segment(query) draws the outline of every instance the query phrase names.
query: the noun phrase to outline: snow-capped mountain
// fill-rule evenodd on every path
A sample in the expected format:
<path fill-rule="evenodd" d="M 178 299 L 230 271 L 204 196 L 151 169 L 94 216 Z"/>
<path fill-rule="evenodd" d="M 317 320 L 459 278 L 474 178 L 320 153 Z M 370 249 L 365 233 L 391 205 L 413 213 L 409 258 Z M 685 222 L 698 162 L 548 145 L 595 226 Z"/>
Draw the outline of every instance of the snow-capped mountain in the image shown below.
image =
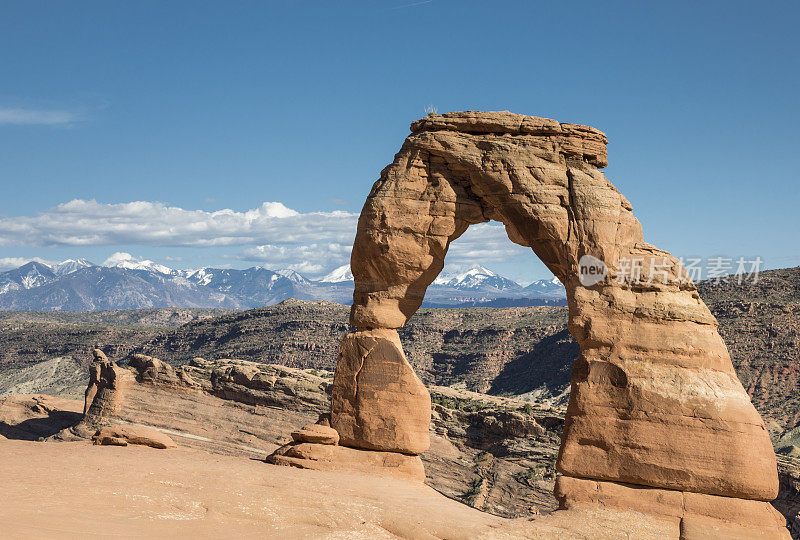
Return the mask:
<path fill-rule="evenodd" d="M 554 277 L 549 280 L 537 280 L 525 287 L 525 290 L 540 294 L 546 297 L 561 298 L 566 298 L 565 288 L 558 278 Z"/>
<path fill-rule="evenodd" d="M 311 280 L 293 270 L 285 269 L 275 271 L 261 267 L 242 269 L 203 268 L 195 270 L 175 270 L 151 261 L 134 257 L 126 253 L 116 253 L 98 267 L 85 259 L 68 260 L 57 264 L 30 262 L 16 269 L 0 273 L 0 310 L 66 310 L 133 309 L 155 307 L 217 307 L 247 309 L 275 304 L 290 298 L 305 300 L 324 300 L 347 304 L 352 302 L 354 282 L 349 265 L 340 266 L 319 280 Z M 476 265 L 464 271 L 441 275 L 427 291 L 423 305 L 431 307 L 486 306 L 515 306 L 565 303 L 564 289 L 556 279 L 537 281 L 525 287 L 484 267 Z"/>
<path fill-rule="evenodd" d="M 465 271 L 460 273 L 441 275 L 434 280 L 434 284 L 451 287 L 463 290 L 475 290 L 488 287 L 503 291 L 517 290 L 522 288 L 519 284 L 492 271 L 480 265 L 474 265 Z"/>
<path fill-rule="evenodd" d="M 253 267 L 245 270 L 204 268 L 190 274 L 187 278 L 192 283 L 215 290 L 240 299 L 249 305 L 257 306 L 274 304 L 291 297 L 294 290 L 292 281 L 286 277 L 270 270 L 260 267 Z"/>
<path fill-rule="evenodd" d="M 174 270 L 150 260 L 135 257 L 128 253 L 118 252 L 112 255 L 101 264 L 105 267 L 120 268 L 131 270 L 144 270 L 169 275 L 176 273 Z"/>
<path fill-rule="evenodd" d="M 0 274 L 0 294 L 12 291 L 30 289 L 40 286 L 53 280 L 56 276 L 50 266 L 36 261 L 32 261 L 14 269 Z"/>
<path fill-rule="evenodd" d="M 180 272 L 181 275 L 190 281 L 199 285 L 206 286 L 214 277 L 213 269 L 204 267 L 196 270 L 185 270 Z"/>
<path fill-rule="evenodd" d="M 556 287 L 563 288 L 563 285 L 559 279 L 555 277 L 549 280 L 538 280 L 531 283 L 525 289 L 550 289 Z"/>
<path fill-rule="evenodd" d="M 235 298 L 206 287 L 200 287 L 179 276 L 166 275 L 160 272 L 100 266 L 93 266 L 80 269 L 32 288 L 9 291 L 0 295 L 0 310 L 70 310 L 80 311 L 169 307 L 201 307 L 242 308 L 247 306 Z"/>
<path fill-rule="evenodd" d="M 325 283 L 338 283 L 354 281 L 354 278 L 350 268 L 350 264 L 346 264 L 339 267 L 335 269 L 331 272 L 319 280 L 320 282 Z"/>
<path fill-rule="evenodd" d="M 280 269 L 275 271 L 277 273 L 288 279 L 294 283 L 299 284 L 307 284 L 311 282 L 306 277 L 299 273 L 291 269 Z"/>
<path fill-rule="evenodd" d="M 68 259 L 56 264 L 50 266 L 56 276 L 62 276 L 74 272 L 83 268 L 91 267 L 96 265 L 90 261 L 84 258 L 80 258 L 76 259 Z"/>

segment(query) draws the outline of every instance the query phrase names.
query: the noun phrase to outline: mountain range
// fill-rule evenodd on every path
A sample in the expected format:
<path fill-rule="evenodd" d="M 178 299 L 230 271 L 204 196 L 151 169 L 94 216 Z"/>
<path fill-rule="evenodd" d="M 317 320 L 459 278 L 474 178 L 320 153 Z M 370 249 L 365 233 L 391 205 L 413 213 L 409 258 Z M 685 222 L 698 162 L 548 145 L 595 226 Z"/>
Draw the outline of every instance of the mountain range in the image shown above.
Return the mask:
<path fill-rule="evenodd" d="M 175 270 L 152 261 L 135 259 L 125 254 L 115 254 L 99 266 L 85 259 L 71 259 L 55 264 L 33 261 L 0 274 L 0 310 L 52 311 L 57 310 L 80 311 L 179 307 L 245 309 L 273 305 L 290 298 L 305 300 L 325 300 L 345 304 L 351 304 L 354 282 L 349 265 L 341 266 L 318 280 L 312 280 L 290 269 L 271 270 L 261 267 L 242 269 L 204 268 L 193 270 Z M 565 305 L 564 288 L 557 279 L 536 281 L 525 287 L 486 268 L 476 265 L 463 272 L 440 275 L 429 288 L 423 306 L 432 307 Z"/>

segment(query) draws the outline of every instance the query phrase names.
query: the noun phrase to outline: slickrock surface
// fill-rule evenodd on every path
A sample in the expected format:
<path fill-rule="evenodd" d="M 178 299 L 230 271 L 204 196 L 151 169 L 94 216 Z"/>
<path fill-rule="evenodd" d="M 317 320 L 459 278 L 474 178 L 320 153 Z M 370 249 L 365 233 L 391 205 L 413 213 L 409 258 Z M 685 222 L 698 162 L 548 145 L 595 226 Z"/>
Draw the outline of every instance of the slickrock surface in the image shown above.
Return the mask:
<path fill-rule="evenodd" d="M 426 289 L 442 269 L 448 246 L 471 225 L 494 220 L 504 223 L 511 241 L 531 248 L 566 287 L 569 307 L 569 330 L 580 346 L 580 355 L 573 367 L 571 393 L 557 467 L 564 475 L 768 502 L 778 495 L 778 475 L 769 434 L 737 377 L 715 321 L 678 259 L 644 241 L 641 225 L 633 215 L 631 205 L 598 169 L 606 165 L 605 136 L 596 129 L 507 113 L 485 113 L 469 111 L 430 116 L 412 124 L 412 133 L 373 187 L 360 215 L 351 261 L 356 284 L 350 322 L 361 330 L 401 328 L 421 305 Z M 381 401 L 367 390 L 357 407 L 372 411 L 357 425 L 362 432 L 380 432 L 384 427 Z M 579 262 L 586 254 L 604 263 L 608 272 L 598 283 L 581 285 Z M 369 357 L 358 371 L 348 368 L 365 357 L 355 348 L 342 347 L 339 364 L 354 374 L 357 395 L 359 372 L 369 367 Z M 371 440 L 344 437 L 345 443 L 370 448 Z M 332 397 L 334 418 L 340 398 L 335 384 Z M 635 265 L 639 271 L 628 273 L 626 267 Z M 358 409 L 347 414 L 357 419 Z"/>
<path fill-rule="evenodd" d="M 644 539 L 679 538 L 673 523 L 636 512 L 591 508 L 556 513 L 536 521 L 502 519 L 448 499 L 421 484 L 349 472 L 326 472 L 272 466 L 256 461 L 180 448 L 167 452 L 139 446 L 126 447 L 94 446 L 86 442 L 46 443 L 0 440 L 0 486 L 0 520 L 4 536 L 15 537 L 83 537 L 121 532 L 130 537 L 195 537 L 199 538 L 246 537 L 299 539 L 314 538 L 413 539 L 427 538 L 470 539 L 569 539 L 634 537 Z"/>
<path fill-rule="evenodd" d="M 276 465 L 283 465 L 306 469 L 330 471 L 359 471 L 375 476 L 383 476 L 407 480 L 421 483 L 425 481 L 426 475 L 422 461 L 420 457 L 393 452 L 363 450 L 337 445 L 298 442 L 290 444 L 279 449 L 267 458 L 267 462 Z"/>
<path fill-rule="evenodd" d="M 0 470 L 0 518 L 5 536 L 83 537 L 87 534 L 117 531 L 130 536 L 216 537 L 317 538 L 332 534 L 348 538 L 415 538 L 451 535 L 455 538 L 475 537 L 485 529 L 502 524 L 503 520 L 449 500 L 421 485 L 349 473 L 330 473 L 273 466 L 250 460 L 209 454 L 185 448 L 164 452 L 144 447 L 119 447 L 93 446 L 84 442 L 60 443 L 0 441 L 0 460 L 7 465 Z"/>

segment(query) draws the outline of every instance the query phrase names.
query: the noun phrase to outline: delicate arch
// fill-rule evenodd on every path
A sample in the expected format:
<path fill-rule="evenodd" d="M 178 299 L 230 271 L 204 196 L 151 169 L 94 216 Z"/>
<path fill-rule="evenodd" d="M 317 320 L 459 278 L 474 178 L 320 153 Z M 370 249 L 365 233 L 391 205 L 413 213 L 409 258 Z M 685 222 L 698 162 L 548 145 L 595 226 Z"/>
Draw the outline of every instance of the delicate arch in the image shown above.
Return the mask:
<path fill-rule="evenodd" d="M 713 318 L 677 258 L 644 242 L 641 227 L 629 203 L 599 170 L 606 165 L 606 136 L 594 128 L 509 113 L 460 112 L 428 117 L 411 124 L 412 133 L 373 187 L 361 212 L 351 262 L 356 284 L 350 322 L 359 329 L 343 342 L 333 390 L 332 424 L 342 435 L 344 445 L 416 454 L 427 448 L 429 405 L 402 352 L 395 333 L 421 305 L 425 291 L 443 267 L 449 245 L 472 224 L 495 220 L 504 223 L 511 241 L 531 248 L 566 287 L 569 307 L 569 330 L 580 345 L 580 355 L 574 366 L 570 401 L 558 463 L 561 495 L 572 480 L 585 478 L 765 501 L 776 497 L 778 488 L 774 453 L 764 425 L 738 380 Z M 579 278 L 579 261 L 586 254 L 605 262 L 609 274 L 597 284 L 583 287 Z M 630 260 L 641 267 L 640 279 L 626 280 L 623 271 Z M 366 372 L 372 373 L 371 386 L 359 385 Z"/>

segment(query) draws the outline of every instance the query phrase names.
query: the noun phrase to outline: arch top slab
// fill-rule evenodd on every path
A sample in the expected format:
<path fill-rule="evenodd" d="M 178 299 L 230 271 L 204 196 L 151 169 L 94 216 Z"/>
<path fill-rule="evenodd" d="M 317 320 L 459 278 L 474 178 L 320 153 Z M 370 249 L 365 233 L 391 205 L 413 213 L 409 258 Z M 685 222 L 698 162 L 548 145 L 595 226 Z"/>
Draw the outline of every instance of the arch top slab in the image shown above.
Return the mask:
<path fill-rule="evenodd" d="M 778 483 L 774 453 L 764 426 L 737 377 L 714 320 L 678 259 L 646 242 L 632 206 L 599 170 L 607 165 L 606 136 L 595 128 L 506 112 L 465 111 L 425 117 L 411 124 L 412 132 L 372 188 L 361 213 L 350 263 L 356 281 L 350 322 L 362 332 L 398 329 L 420 308 L 426 290 L 442 269 L 448 248 L 471 225 L 495 220 L 504 224 L 512 242 L 529 247 L 565 285 L 569 307 L 569 330 L 580 345 L 580 355 L 574 366 L 571 393 L 557 468 L 566 476 L 765 501 L 777 496 Z M 394 451 L 410 451 L 406 446 L 384 443 L 402 429 L 425 434 L 425 413 L 416 414 L 414 424 L 405 427 L 393 416 L 375 411 L 373 431 L 343 405 L 332 410 L 332 417 L 366 440 L 352 444 Z M 597 283 L 582 285 L 579 261 L 587 254 L 602 262 L 607 272 Z M 366 351 L 354 362 L 345 363 L 340 350 L 340 365 L 354 366 L 342 380 L 357 386 L 359 369 L 371 358 Z M 399 385 L 386 396 L 387 406 L 407 393 Z M 392 366 L 404 366 L 401 350 Z M 632 264 L 639 269 L 629 276 Z"/>

